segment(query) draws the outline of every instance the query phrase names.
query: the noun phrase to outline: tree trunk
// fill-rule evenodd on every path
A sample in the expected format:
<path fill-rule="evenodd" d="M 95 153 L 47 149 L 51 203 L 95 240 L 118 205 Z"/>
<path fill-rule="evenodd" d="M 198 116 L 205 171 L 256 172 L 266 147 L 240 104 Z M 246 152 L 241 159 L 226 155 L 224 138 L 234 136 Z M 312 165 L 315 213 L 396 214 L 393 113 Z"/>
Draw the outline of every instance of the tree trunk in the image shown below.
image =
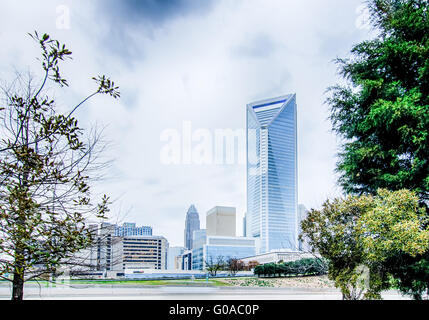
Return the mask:
<path fill-rule="evenodd" d="M 12 300 L 23 300 L 24 287 L 24 283 L 23 274 L 15 271 L 13 281 L 13 285 Z"/>

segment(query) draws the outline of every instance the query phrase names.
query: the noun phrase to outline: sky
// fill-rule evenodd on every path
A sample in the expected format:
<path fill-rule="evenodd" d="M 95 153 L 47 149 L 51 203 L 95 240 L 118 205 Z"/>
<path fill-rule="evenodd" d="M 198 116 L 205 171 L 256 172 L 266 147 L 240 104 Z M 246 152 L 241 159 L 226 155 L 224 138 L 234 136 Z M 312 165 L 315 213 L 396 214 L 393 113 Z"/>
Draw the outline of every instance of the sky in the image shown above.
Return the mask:
<path fill-rule="evenodd" d="M 296 93 L 298 110 L 298 201 L 308 208 L 319 208 L 325 199 L 341 195 L 335 171 L 336 156 L 340 142 L 332 132 L 329 120 L 329 106 L 325 104 L 327 88 L 341 81 L 334 58 L 348 56 L 352 46 L 370 37 L 372 31 L 365 25 L 365 12 L 362 0 L 209 0 L 205 1 L 175 0 L 121 0 L 60 0 L 2 0 L 0 6 L 0 80 L 9 82 L 17 71 L 30 71 L 36 76 L 43 75 L 38 61 L 39 49 L 26 33 L 36 31 L 47 34 L 65 44 L 73 53 L 73 59 L 61 65 L 62 73 L 71 86 L 63 90 L 52 89 L 61 110 L 68 110 L 96 88 L 90 77 L 101 74 L 111 77 L 120 88 L 122 98 L 115 100 L 106 96 L 97 96 L 81 107 L 76 115 L 82 128 L 97 126 L 104 129 L 104 139 L 110 143 L 104 157 L 114 160 L 104 181 L 94 186 L 94 194 L 107 193 L 114 202 L 111 206 L 111 222 L 132 222 L 153 227 L 153 234 L 167 237 L 171 246 L 183 246 L 186 210 L 194 203 L 200 215 L 201 227 L 205 227 L 205 213 L 214 206 L 232 206 L 237 208 L 237 235 L 242 235 L 242 219 L 246 210 L 246 167 L 243 162 L 208 164 L 182 161 L 168 165 L 162 155 L 169 142 L 161 138 L 172 131 L 180 138 L 180 151 L 187 145 L 194 151 L 198 141 L 186 140 L 188 130 L 194 135 L 205 134 L 213 137 L 216 130 L 227 129 L 243 132 L 246 127 L 246 104 L 291 93 Z"/>

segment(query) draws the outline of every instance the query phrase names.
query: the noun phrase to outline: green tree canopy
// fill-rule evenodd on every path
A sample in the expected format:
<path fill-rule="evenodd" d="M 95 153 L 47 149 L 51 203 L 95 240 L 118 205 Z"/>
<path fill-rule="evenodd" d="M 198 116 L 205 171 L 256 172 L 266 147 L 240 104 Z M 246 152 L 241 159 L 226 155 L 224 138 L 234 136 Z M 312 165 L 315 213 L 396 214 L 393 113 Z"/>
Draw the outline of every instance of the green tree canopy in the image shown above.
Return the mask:
<path fill-rule="evenodd" d="M 349 196 L 344 199 L 339 198 L 326 201 L 321 210 L 312 210 L 301 224 L 303 233 L 308 238 L 312 248 L 329 261 L 329 276 L 341 290 L 345 299 L 359 299 L 364 292 L 364 298 L 380 298 L 380 291 L 389 287 L 388 276 L 392 274 L 391 262 L 393 258 L 406 254 L 411 257 L 416 257 L 425 253 L 429 248 L 429 229 L 424 208 L 419 203 L 419 198 L 414 192 L 407 190 L 389 191 L 385 189 L 379 189 L 376 195 Z M 368 282 L 363 285 L 362 280 L 363 272 L 368 272 Z"/>
<path fill-rule="evenodd" d="M 352 300 L 360 298 L 364 292 L 365 288 L 360 283 L 360 278 L 363 269 L 361 268 L 365 263 L 365 251 L 360 237 L 357 231 L 358 225 L 358 218 L 366 211 L 372 207 L 370 196 L 366 196 L 358 197 L 350 196 L 344 199 L 327 200 L 320 211 L 312 209 L 308 214 L 306 219 L 301 223 L 302 235 L 307 237 L 310 245 L 313 250 L 329 261 L 328 266 L 328 277 L 335 282 L 336 287 L 340 288 L 343 295 L 343 299 Z M 380 286 L 372 288 L 373 293 L 377 294 L 381 290 Z"/>
<path fill-rule="evenodd" d="M 341 175 L 340 182 L 347 192 L 358 193 L 366 192 L 375 193 L 378 188 L 386 188 L 390 190 L 399 190 L 404 188 L 417 191 L 423 199 L 428 200 L 429 192 L 429 50 L 429 37 L 428 0 L 372 0 L 367 2 L 371 10 L 372 24 L 380 34 L 372 40 L 365 41 L 353 47 L 351 57 L 347 59 L 337 59 L 340 71 L 344 78 L 348 80 L 348 84 L 331 87 L 328 102 L 331 107 L 331 117 L 333 128 L 344 140 L 337 168 Z"/>
<path fill-rule="evenodd" d="M 426 215 L 429 215 L 429 23 L 429 6 L 427 0 L 368 0 L 372 24 L 377 35 L 373 39 L 359 43 L 352 48 L 350 57 L 336 60 L 340 73 L 347 82 L 343 85 L 337 85 L 328 89 L 329 95 L 327 101 L 331 108 L 331 118 L 333 129 L 342 139 L 342 145 L 336 170 L 340 173 L 339 182 L 347 193 L 360 194 L 368 193 L 375 194 L 379 188 L 394 190 L 408 189 L 417 192 L 421 204 L 426 205 Z M 429 251 L 413 257 L 404 251 L 401 255 L 388 258 L 390 262 L 390 273 L 394 276 L 403 292 L 413 293 L 415 298 L 421 298 L 421 292 L 428 288 L 429 278 Z"/>
<path fill-rule="evenodd" d="M 378 262 L 383 262 L 393 256 L 403 253 L 407 254 L 413 257 L 424 254 L 429 247 L 429 235 L 428 218 L 424 208 L 419 205 L 419 199 L 416 194 L 407 190 L 401 190 L 394 192 L 390 192 L 386 190 L 380 189 L 376 197 L 372 198 L 372 208 L 366 211 L 359 217 L 357 230 L 362 238 L 363 246 L 365 249 L 365 254 L 368 259 Z"/>

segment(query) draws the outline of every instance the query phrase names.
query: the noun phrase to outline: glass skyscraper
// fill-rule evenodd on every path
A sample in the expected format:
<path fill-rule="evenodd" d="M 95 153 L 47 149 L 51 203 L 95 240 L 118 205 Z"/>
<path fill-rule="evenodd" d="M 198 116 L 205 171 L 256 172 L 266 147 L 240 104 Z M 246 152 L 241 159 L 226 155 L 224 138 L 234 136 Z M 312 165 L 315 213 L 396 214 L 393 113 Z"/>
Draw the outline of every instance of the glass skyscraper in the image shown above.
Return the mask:
<path fill-rule="evenodd" d="M 186 249 L 191 250 L 193 247 L 192 242 L 193 236 L 193 232 L 200 229 L 200 224 L 199 215 L 194 205 L 191 205 L 187 212 L 186 217 L 184 235 L 184 245 Z"/>
<path fill-rule="evenodd" d="M 248 236 L 257 238 L 258 253 L 264 253 L 274 250 L 285 249 L 296 250 L 298 246 L 297 201 L 297 117 L 296 94 L 292 94 L 247 104 L 247 199 L 246 232 Z"/>

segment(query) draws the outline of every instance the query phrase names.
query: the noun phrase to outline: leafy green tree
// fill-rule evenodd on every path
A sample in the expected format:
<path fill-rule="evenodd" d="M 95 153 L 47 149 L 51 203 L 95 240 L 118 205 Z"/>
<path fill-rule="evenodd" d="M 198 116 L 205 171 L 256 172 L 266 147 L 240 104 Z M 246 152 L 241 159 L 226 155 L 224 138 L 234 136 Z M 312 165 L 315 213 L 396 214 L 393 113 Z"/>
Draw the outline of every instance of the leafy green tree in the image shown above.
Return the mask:
<path fill-rule="evenodd" d="M 85 135 L 73 113 L 89 99 L 98 94 L 107 94 L 115 98 L 119 97 L 118 89 L 113 82 L 104 76 L 93 78 L 98 86 L 93 93 L 71 108 L 69 113 L 65 114 L 60 113 L 54 99 L 47 94 L 53 91 L 47 88 L 49 82 L 64 87 L 68 86 L 67 80 L 61 76 L 59 65 L 65 60 L 71 57 L 71 52 L 63 45 L 46 34 L 41 37 L 36 31 L 32 37 L 40 46 L 42 52 L 40 60 L 43 68 L 43 77 L 39 83 L 32 77 L 19 74 L 16 80 L 2 88 L 1 104 L 0 177 L 0 277 L 6 280 L 12 281 L 12 300 L 23 300 L 24 282 L 47 274 L 54 273 L 60 265 L 70 263 L 77 253 L 91 245 L 95 239 L 87 223 L 88 218 L 104 218 L 108 210 L 109 199 L 106 195 L 98 202 L 94 202 L 90 186 L 91 179 L 96 178 L 104 163 L 99 159 L 103 146 L 99 144 L 101 136 L 95 132 L 91 135 Z M 13 275 L 11 280 L 6 274 Z"/>
<path fill-rule="evenodd" d="M 373 208 L 363 213 L 358 222 L 358 231 L 361 236 L 366 258 L 371 262 L 380 266 L 395 279 L 396 286 L 405 293 L 410 294 L 416 299 L 422 299 L 424 292 L 429 298 L 429 264 L 428 260 L 429 242 L 429 218 L 424 208 L 419 203 L 419 198 L 415 193 L 408 190 L 400 190 L 392 193 L 386 190 L 379 190 L 377 197 L 374 197 Z"/>
<path fill-rule="evenodd" d="M 336 287 L 340 289 L 345 300 L 353 300 L 360 299 L 364 293 L 368 298 L 379 298 L 379 293 L 382 288 L 373 282 L 373 286 L 365 293 L 365 287 L 361 282 L 363 267 L 366 261 L 364 247 L 357 231 L 358 225 L 358 218 L 371 207 L 371 196 L 365 196 L 359 197 L 349 196 L 344 199 L 327 200 L 320 211 L 312 209 L 308 214 L 306 219 L 301 222 L 302 235 L 307 237 L 313 251 L 328 260 L 328 277 L 335 282 Z M 374 280 L 377 278 L 384 278 L 384 275 L 375 273 L 370 276 Z"/>
<path fill-rule="evenodd" d="M 274 263 L 269 263 L 264 266 L 264 273 L 265 275 L 274 276 L 276 275 L 276 264 Z"/>
<path fill-rule="evenodd" d="M 363 246 L 365 250 L 365 256 L 370 260 L 382 262 L 391 257 L 403 253 L 415 257 L 424 253 L 429 247 L 429 233 L 428 218 L 424 208 L 419 205 L 419 199 L 414 192 L 407 190 L 401 190 L 393 192 L 383 189 L 379 189 L 377 196 L 372 198 L 373 205 L 371 209 L 363 212 L 359 218 L 357 231 L 361 236 Z"/>
<path fill-rule="evenodd" d="M 375 194 L 378 188 L 386 188 L 390 190 L 408 189 L 417 191 L 422 198 L 428 201 L 429 193 L 429 33 L 428 0 L 368 0 L 372 15 L 372 21 L 379 34 L 375 39 L 362 42 L 352 48 L 352 58 L 337 60 L 341 74 L 348 81 L 348 85 L 338 85 L 330 88 L 331 95 L 328 99 L 331 109 L 331 117 L 333 128 L 345 141 L 339 156 L 338 170 L 341 174 L 340 181 L 346 192 L 356 193 L 369 192 Z"/>
<path fill-rule="evenodd" d="M 278 263 L 278 267 L 279 273 L 281 276 L 285 276 L 289 274 L 289 267 L 288 263 L 287 263 L 281 262 L 283 263 Z"/>
<path fill-rule="evenodd" d="M 426 293 L 426 300 L 429 296 L 428 284 L 429 282 L 429 250 L 425 254 L 415 257 L 408 255 L 398 255 L 387 258 L 384 264 L 389 274 L 393 276 L 393 285 L 404 293 L 412 296 L 416 300 L 422 300 Z"/>
<path fill-rule="evenodd" d="M 367 0 L 370 9 L 372 24 L 378 35 L 372 39 L 358 44 L 352 48 L 350 59 L 336 59 L 340 72 L 347 82 L 345 85 L 337 85 L 329 89 L 330 94 L 328 101 L 331 108 L 331 119 L 334 131 L 344 140 L 337 167 L 340 177 L 339 182 L 347 193 L 359 194 L 368 193 L 375 194 L 379 188 L 394 190 L 408 189 L 417 192 L 420 198 L 420 202 L 426 206 L 426 214 L 429 215 L 428 203 L 429 199 L 429 18 L 429 5 L 427 0 Z M 404 253 L 400 256 L 388 258 L 392 262 L 391 271 L 403 292 L 413 294 L 417 299 L 422 291 L 429 289 L 429 269 L 425 266 L 429 265 L 429 251 L 414 257 Z M 405 260 L 409 263 L 408 267 L 404 265 Z"/>
<path fill-rule="evenodd" d="M 381 291 L 390 287 L 389 277 L 393 275 L 391 262 L 396 258 L 405 255 L 416 257 L 426 252 L 429 248 L 429 229 L 425 210 L 419 203 L 419 198 L 414 192 L 407 190 L 389 191 L 385 189 L 379 189 L 376 195 L 349 196 L 344 199 L 327 200 L 324 204 L 322 210 L 312 210 L 302 224 L 303 234 L 308 237 L 313 249 L 329 261 L 329 276 L 342 291 L 344 299 L 358 299 L 362 297 L 366 299 L 379 299 Z"/>
<path fill-rule="evenodd" d="M 259 265 L 255 266 L 254 270 L 254 274 L 258 276 L 258 277 L 264 274 L 264 265 Z"/>

